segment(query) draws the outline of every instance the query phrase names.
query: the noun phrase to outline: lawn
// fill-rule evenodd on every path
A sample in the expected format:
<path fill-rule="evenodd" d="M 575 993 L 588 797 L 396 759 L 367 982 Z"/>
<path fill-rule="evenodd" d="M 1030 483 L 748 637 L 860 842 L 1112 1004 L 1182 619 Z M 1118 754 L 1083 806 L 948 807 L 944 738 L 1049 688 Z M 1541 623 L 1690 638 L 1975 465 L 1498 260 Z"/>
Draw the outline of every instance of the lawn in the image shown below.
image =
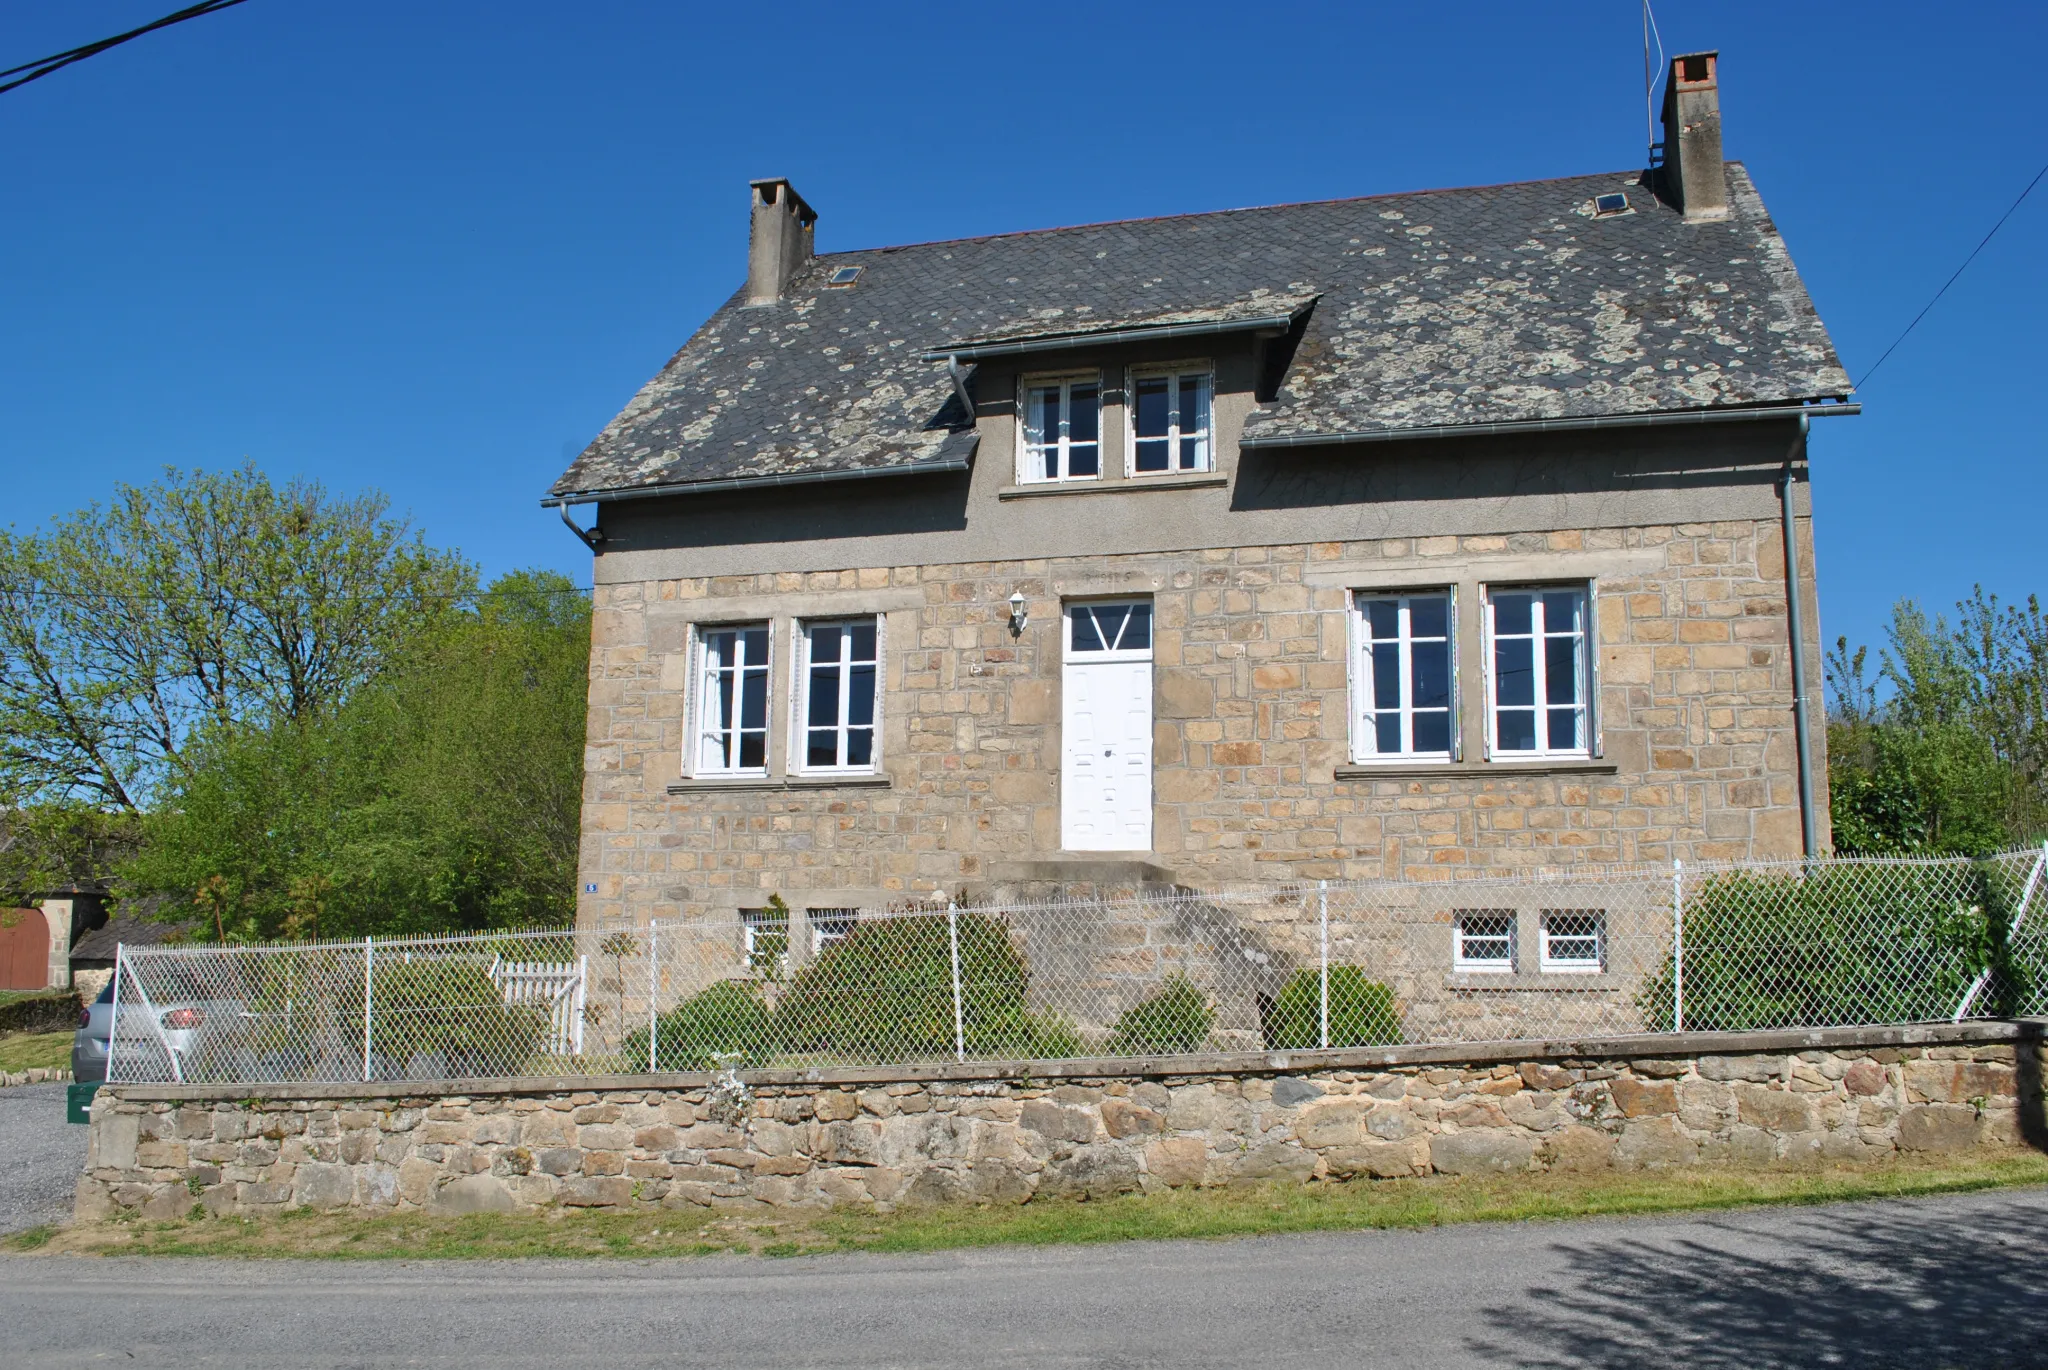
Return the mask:
<path fill-rule="evenodd" d="M 0 1071 L 20 1072 L 33 1067 L 69 1068 L 74 1031 L 61 1031 L 49 1033 L 33 1034 L 26 1033 L 0 1036 Z"/>
<path fill-rule="evenodd" d="M 1989 1153 L 1766 1173 L 1705 1167 L 1665 1172 L 1463 1177 L 1178 1191 L 1095 1202 L 1045 1201 L 1019 1207 L 955 1208 L 903 1212 L 717 1217 L 699 1211 L 622 1214 L 575 1211 L 445 1218 L 413 1213 L 380 1217 L 306 1211 L 260 1220 L 197 1216 L 169 1222 L 119 1221 L 73 1228 L 43 1227 L 0 1241 L 0 1249 L 107 1255 L 192 1255 L 295 1258 L 410 1259 L 701 1255 L 726 1252 L 774 1257 L 852 1251 L 923 1252 L 961 1248 L 1429 1227 L 1461 1222 L 1546 1220 L 1941 1194 L 2048 1183 L 2048 1158 L 2033 1152 Z"/>

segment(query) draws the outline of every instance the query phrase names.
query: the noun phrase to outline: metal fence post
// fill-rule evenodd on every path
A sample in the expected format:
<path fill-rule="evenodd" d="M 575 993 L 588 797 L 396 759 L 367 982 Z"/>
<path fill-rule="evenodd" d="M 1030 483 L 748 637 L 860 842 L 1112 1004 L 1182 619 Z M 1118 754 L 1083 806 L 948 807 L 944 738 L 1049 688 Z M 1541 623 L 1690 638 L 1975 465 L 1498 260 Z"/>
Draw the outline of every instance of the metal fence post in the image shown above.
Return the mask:
<path fill-rule="evenodd" d="M 372 1080 L 372 1047 L 374 944 L 372 937 L 364 938 L 364 980 L 362 1058 L 362 1079 L 366 1084 Z"/>
<path fill-rule="evenodd" d="M 1684 1031 L 1683 925 L 1683 886 L 1682 861 L 1675 858 L 1673 862 L 1672 881 L 1673 913 L 1673 1013 L 1672 1032 Z"/>
<path fill-rule="evenodd" d="M 1320 985 L 1319 994 L 1320 1020 L 1319 1043 L 1322 1048 L 1328 1048 L 1330 1044 L 1329 1021 L 1329 935 L 1328 880 L 1323 880 L 1318 883 L 1320 932 Z"/>
<path fill-rule="evenodd" d="M 956 1050 L 956 1061 L 964 1061 L 964 1018 L 958 928 L 958 905 L 949 900 L 947 912 L 949 929 L 955 1046 Z"/>
<path fill-rule="evenodd" d="M 658 920 L 650 919 L 648 943 L 648 1028 L 648 1070 L 651 1074 L 656 1070 L 658 1022 L 656 995 L 658 979 Z"/>
<path fill-rule="evenodd" d="M 115 1065 L 119 1039 L 119 1021 L 122 973 L 125 965 L 125 943 L 117 942 L 116 961 L 114 971 L 109 1032 L 108 1059 L 105 1078 L 109 1083 L 117 1080 Z"/>

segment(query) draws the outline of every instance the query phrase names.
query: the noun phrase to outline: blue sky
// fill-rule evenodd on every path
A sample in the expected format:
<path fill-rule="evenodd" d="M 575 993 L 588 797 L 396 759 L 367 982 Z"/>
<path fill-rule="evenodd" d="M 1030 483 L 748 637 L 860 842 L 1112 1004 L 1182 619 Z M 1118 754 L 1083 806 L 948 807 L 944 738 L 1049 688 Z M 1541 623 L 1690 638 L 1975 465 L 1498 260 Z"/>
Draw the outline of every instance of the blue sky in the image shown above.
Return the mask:
<path fill-rule="evenodd" d="M 819 246 L 831 250 L 1106 219 L 1633 168 L 1644 145 L 1638 10 L 1626 0 L 1573 4 L 964 6 L 681 6 L 672 4 L 256 0 L 136 42 L 0 98 L 0 468 L 8 476 L 1 521 L 25 530 L 167 465 L 218 467 L 251 460 L 273 475 L 385 489 L 434 541 L 460 547 L 492 572 L 540 564 L 589 580 L 588 555 L 536 501 L 546 484 L 743 277 L 747 179 L 788 174 L 820 212 Z M 2048 40 L 2048 6 L 1665 3 L 1658 14 L 1670 51 L 1720 48 L 1727 152 L 1750 166 L 1851 371 L 1859 378 L 2042 164 L 2037 56 Z M 2048 589 L 2038 535 L 2048 497 L 2037 397 L 2048 307 L 2048 187 L 2041 189 L 1866 390 L 1867 416 L 1816 426 L 1823 631 L 1871 642 L 1901 596 L 1943 608 L 1980 582 L 2007 597 Z M 171 0 L 0 0 L 0 67 L 104 35 L 176 8 Z"/>

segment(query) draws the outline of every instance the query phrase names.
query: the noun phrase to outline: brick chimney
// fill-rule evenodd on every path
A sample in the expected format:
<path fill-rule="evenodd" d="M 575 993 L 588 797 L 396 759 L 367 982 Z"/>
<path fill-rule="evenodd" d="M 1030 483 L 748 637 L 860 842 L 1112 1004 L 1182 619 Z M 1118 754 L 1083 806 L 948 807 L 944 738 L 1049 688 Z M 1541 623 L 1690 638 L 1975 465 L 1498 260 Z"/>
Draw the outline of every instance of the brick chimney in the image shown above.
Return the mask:
<path fill-rule="evenodd" d="M 1716 51 L 1675 56 L 1671 61 L 1662 115 L 1664 129 L 1663 160 L 1658 186 L 1659 195 L 1691 221 L 1725 218 L 1729 212 L 1727 182 L 1723 161 Z"/>
<path fill-rule="evenodd" d="M 747 305 L 756 307 L 778 301 L 788 281 L 813 259 L 815 213 L 784 177 L 751 181 L 752 202 Z"/>

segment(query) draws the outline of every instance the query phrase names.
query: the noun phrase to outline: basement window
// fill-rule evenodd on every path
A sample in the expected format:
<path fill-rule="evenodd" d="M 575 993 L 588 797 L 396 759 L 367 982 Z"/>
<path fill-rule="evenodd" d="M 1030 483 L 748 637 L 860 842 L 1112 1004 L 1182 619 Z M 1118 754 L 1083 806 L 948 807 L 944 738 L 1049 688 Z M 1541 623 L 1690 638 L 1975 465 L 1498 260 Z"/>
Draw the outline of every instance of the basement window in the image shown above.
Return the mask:
<path fill-rule="evenodd" d="M 1570 910 L 1546 910 L 1541 914 L 1540 953 L 1540 969 L 1547 973 L 1569 973 L 1596 974 L 1604 969 L 1604 910 L 1574 909 Z"/>
<path fill-rule="evenodd" d="M 1512 973 L 1514 969 L 1516 915 L 1511 909 L 1456 910 L 1453 956 L 1453 971 L 1472 973 Z"/>

